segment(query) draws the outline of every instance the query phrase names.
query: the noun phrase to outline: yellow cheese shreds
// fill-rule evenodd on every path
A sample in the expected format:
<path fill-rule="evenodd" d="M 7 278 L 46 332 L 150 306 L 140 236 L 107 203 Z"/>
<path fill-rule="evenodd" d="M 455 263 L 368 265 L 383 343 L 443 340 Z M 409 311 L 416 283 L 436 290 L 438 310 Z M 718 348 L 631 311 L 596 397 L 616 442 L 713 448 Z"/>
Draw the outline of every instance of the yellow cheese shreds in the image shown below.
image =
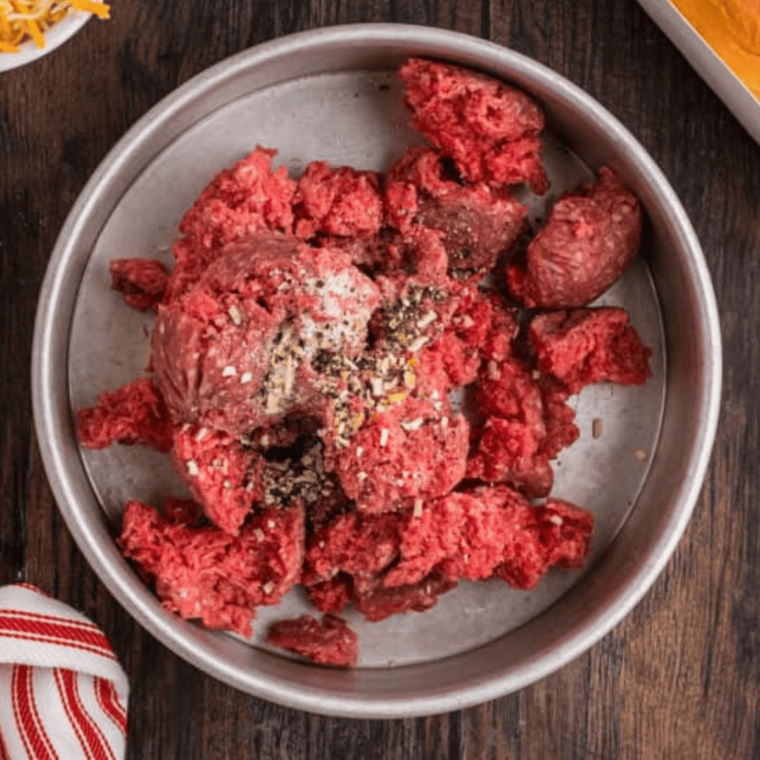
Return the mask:
<path fill-rule="evenodd" d="M 43 34 L 35 20 L 31 19 L 26 21 L 26 27 L 30 36 L 34 41 L 38 48 L 41 48 L 45 46 L 45 42 Z"/>
<path fill-rule="evenodd" d="M 0 0 L 0 53 L 17 52 L 19 44 L 31 39 L 39 49 L 45 46 L 44 31 L 59 21 L 71 10 L 93 14 L 105 20 L 110 17 L 108 4 L 96 0 Z"/>
<path fill-rule="evenodd" d="M 106 19 L 110 18 L 109 6 L 101 2 L 94 0 L 70 0 L 71 6 L 79 10 L 99 16 L 101 18 Z"/>

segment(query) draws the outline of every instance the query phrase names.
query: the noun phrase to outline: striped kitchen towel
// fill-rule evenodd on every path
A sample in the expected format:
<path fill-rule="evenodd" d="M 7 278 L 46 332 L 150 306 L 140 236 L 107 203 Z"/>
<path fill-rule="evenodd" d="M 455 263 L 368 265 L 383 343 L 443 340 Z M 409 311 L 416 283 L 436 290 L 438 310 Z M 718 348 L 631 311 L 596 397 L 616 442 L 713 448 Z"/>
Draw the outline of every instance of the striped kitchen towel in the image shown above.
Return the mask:
<path fill-rule="evenodd" d="M 0 760 L 120 760 L 124 757 L 127 723 L 128 681 L 105 635 L 84 616 L 28 584 L 0 587 Z"/>

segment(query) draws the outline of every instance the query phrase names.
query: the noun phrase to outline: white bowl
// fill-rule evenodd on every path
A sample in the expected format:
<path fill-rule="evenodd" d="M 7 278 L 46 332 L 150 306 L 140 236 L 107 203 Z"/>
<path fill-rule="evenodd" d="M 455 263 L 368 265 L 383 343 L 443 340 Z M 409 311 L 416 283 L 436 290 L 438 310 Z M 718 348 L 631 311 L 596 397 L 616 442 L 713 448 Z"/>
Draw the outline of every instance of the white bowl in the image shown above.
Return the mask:
<path fill-rule="evenodd" d="M 0 52 L 0 72 L 11 70 L 33 62 L 48 54 L 62 45 L 77 33 L 93 15 L 72 9 L 71 8 L 64 18 L 50 27 L 44 34 L 45 46 L 40 49 L 31 38 L 19 46 L 19 52 L 13 53 Z"/>

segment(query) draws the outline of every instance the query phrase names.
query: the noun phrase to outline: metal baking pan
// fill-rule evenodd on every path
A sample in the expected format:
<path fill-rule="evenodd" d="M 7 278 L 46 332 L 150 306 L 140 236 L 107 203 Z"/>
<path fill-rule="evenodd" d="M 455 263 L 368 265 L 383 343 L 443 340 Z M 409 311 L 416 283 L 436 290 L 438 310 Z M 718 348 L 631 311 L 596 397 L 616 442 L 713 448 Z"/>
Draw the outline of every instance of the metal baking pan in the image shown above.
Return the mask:
<path fill-rule="evenodd" d="M 637 0 L 646 12 L 680 50 L 694 68 L 721 99 L 753 138 L 760 144 L 760 102 L 751 91 L 734 73 L 669 0 Z"/>
<path fill-rule="evenodd" d="M 464 35 L 423 27 L 392 25 L 356 25 L 322 29 L 279 39 L 234 56 L 194 78 L 155 107 L 126 134 L 98 168 L 72 209 L 54 250 L 39 303 L 33 354 L 34 415 L 45 467 L 61 511 L 84 554 L 119 602 L 167 647 L 214 676 L 252 694 L 308 711 L 348 716 L 386 718 L 449 711 L 506 694 L 543 677 L 587 649 L 621 620 L 654 581 L 678 542 L 697 499 L 715 435 L 721 381 L 721 354 L 717 310 L 701 248 L 682 206 L 655 163 L 626 129 L 586 93 L 542 65 L 497 45 Z M 382 170 L 413 140 L 393 70 L 410 55 L 441 58 L 504 78 L 532 94 L 546 109 L 551 135 L 546 144 L 552 191 L 543 204 L 605 163 L 614 166 L 640 198 L 648 216 L 643 256 L 601 300 L 625 306 L 654 354 L 654 377 L 644 388 L 595 387 L 576 399 L 581 440 L 561 455 L 554 494 L 591 508 L 598 522 L 591 561 L 583 573 L 554 573 L 531 593 L 513 591 L 500 581 L 462 585 L 425 614 L 412 613 L 371 624 L 349 615 L 360 635 L 361 667 L 347 672 L 321 668 L 268 650 L 258 636 L 251 642 L 201 629 L 166 612 L 117 550 L 114 540 L 125 498 L 136 497 L 155 503 L 178 486 L 164 457 L 136 446 L 82 452 L 73 433 L 73 411 L 145 370 L 150 319 L 127 308 L 109 288 L 108 261 L 115 256 L 165 256 L 182 213 L 214 174 L 259 144 L 275 147 L 294 175 L 312 158 Z M 279 607 L 262 609 L 255 625 L 260 635 L 268 621 L 307 609 L 297 589 Z M 603 418 L 603 436 L 592 436 L 592 421 Z"/>

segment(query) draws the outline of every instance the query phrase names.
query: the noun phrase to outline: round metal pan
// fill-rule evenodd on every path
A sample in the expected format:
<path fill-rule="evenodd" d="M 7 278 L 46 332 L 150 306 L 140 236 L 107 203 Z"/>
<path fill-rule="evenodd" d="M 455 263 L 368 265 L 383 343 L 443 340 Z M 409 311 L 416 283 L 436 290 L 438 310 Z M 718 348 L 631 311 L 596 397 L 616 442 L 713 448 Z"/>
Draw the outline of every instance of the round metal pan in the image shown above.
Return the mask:
<path fill-rule="evenodd" d="M 58 504 L 78 544 L 104 583 L 137 620 L 173 651 L 205 671 L 242 690 L 288 706 L 334 715 L 385 718 L 449 711 L 512 692 L 550 673 L 594 644 L 626 614 L 656 578 L 684 530 L 700 490 L 715 433 L 720 395 L 721 355 L 716 305 L 700 247 L 685 213 L 661 172 L 635 139 L 593 99 L 545 67 L 496 45 L 464 35 L 421 27 L 390 25 L 358 25 L 323 29 L 282 38 L 234 56 L 191 80 L 155 107 L 130 130 L 101 164 L 72 209 L 54 250 L 43 287 L 36 324 L 32 372 L 35 420 L 45 466 Z M 108 260 L 127 256 L 166 257 L 180 217 L 213 175 L 260 144 L 275 148 L 294 176 L 312 159 L 383 171 L 416 136 L 410 129 L 393 71 L 411 55 L 440 58 L 500 77 L 531 93 L 547 111 L 549 126 L 545 157 L 553 188 L 545 198 L 527 198 L 538 217 L 559 193 L 588 178 L 602 163 L 615 167 L 641 199 L 648 220 L 641 259 L 599 302 L 624 305 L 646 343 L 654 348 L 653 377 L 644 388 L 593 387 L 574 399 L 582 438 L 559 458 L 554 494 L 592 509 L 597 522 L 590 563 L 582 573 L 552 573 L 534 592 L 516 592 L 500 582 L 461 584 L 428 613 L 397 616 L 373 625 L 348 615 L 360 636 L 361 666 L 349 671 L 321 668 L 267 649 L 260 637 L 268 622 L 309 610 L 304 596 L 296 589 L 278 607 L 261 610 L 252 641 L 207 631 L 167 613 L 118 552 L 113 540 L 126 498 L 155 502 L 181 488 L 164 457 L 141 448 L 116 446 L 102 452 L 81 452 L 72 425 L 74 411 L 145 371 L 151 319 L 128 309 L 110 289 Z"/>

